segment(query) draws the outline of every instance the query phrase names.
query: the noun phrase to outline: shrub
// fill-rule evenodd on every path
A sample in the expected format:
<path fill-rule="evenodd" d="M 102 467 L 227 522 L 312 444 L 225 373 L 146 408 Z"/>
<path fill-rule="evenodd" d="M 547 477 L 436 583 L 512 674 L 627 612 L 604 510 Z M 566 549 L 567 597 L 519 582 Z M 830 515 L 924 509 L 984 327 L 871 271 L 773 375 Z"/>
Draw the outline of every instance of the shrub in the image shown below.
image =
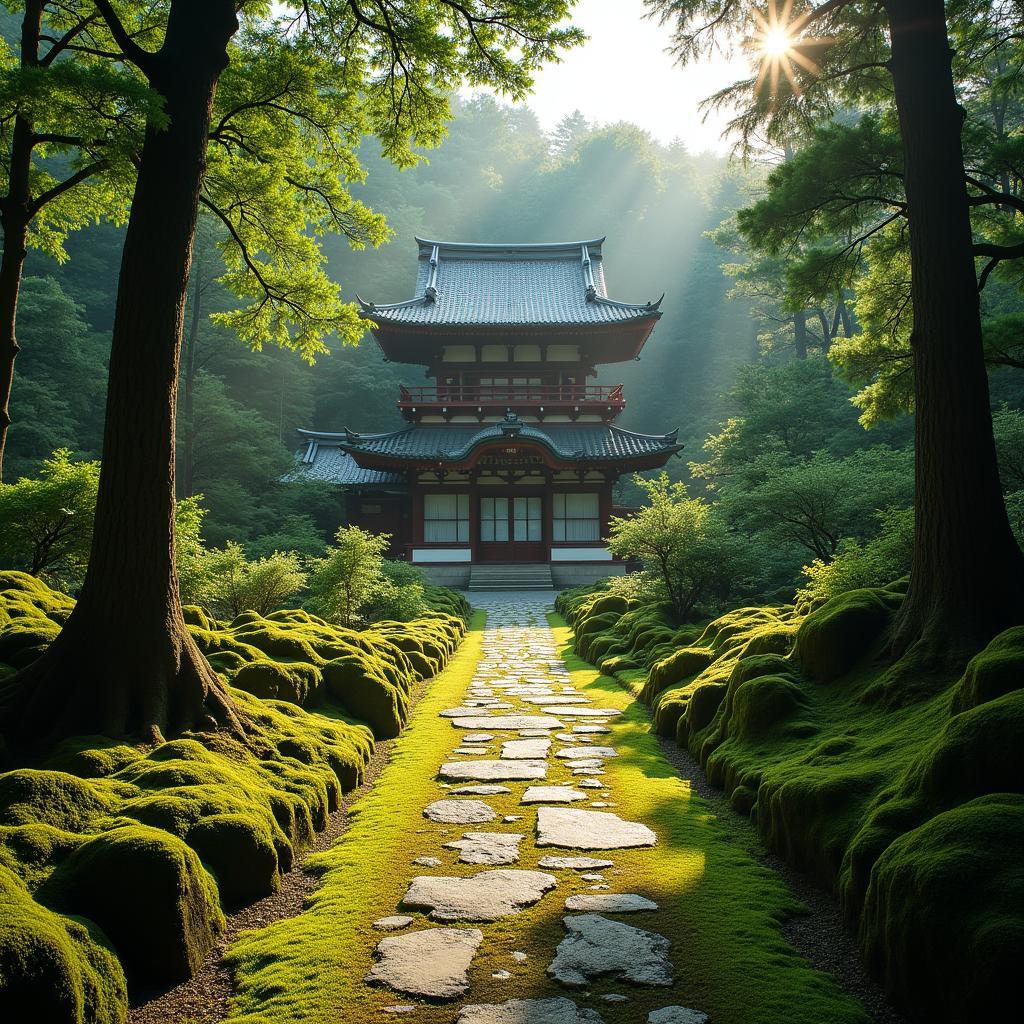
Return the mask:
<path fill-rule="evenodd" d="M 807 582 L 797 593 L 797 600 L 818 604 L 851 590 L 882 586 L 909 573 L 913 539 L 913 509 L 890 509 L 876 514 L 881 529 L 875 537 L 863 543 L 857 540 L 848 540 L 841 543 L 835 556 L 829 563 L 817 558 L 801 570 Z"/>
<path fill-rule="evenodd" d="M 731 533 L 715 507 L 700 498 L 689 498 L 684 484 L 670 482 L 667 473 L 651 481 L 637 476 L 634 481 L 646 494 L 649 504 L 628 518 L 612 518 L 608 548 L 619 557 L 639 559 L 661 587 L 678 620 L 687 621 L 699 603 L 714 598 L 723 599 L 740 587 L 752 573 L 753 566 L 745 542 Z"/>
<path fill-rule="evenodd" d="M 0 483 L 0 564 L 45 578 L 65 588 L 77 586 L 83 576 L 90 548 L 100 469 L 98 462 L 73 462 L 69 450 L 60 449 L 43 461 L 38 477 L 21 479 L 11 484 Z"/>
<path fill-rule="evenodd" d="M 199 557 L 197 567 L 198 579 L 191 583 L 189 596 L 198 603 L 207 606 L 218 616 L 232 618 L 249 609 L 264 616 L 277 609 L 290 597 L 303 588 L 307 578 L 300 566 L 299 556 L 293 552 L 275 552 L 269 556 L 252 560 L 248 559 L 242 546 L 235 542 L 228 542 L 224 549 L 205 550 Z"/>
<path fill-rule="evenodd" d="M 310 609 L 327 619 L 350 627 L 358 621 L 361 610 L 370 599 L 380 584 L 383 572 L 384 555 L 391 537 L 386 534 L 375 535 L 356 526 L 340 527 L 335 536 L 335 542 L 325 558 L 316 563 L 311 578 L 312 597 L 307 603 Z"/>

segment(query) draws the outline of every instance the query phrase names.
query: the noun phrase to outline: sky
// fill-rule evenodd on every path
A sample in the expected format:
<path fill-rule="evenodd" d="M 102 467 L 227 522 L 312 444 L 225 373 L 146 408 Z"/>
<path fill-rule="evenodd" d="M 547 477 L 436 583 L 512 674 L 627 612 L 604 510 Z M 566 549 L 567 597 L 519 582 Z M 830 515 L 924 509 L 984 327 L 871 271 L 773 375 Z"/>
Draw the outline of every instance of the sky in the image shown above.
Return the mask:
<path fill-rule="evenodd" d="M 589 121 L 601 124 L 630 120 L 665 144 L 679 138 L 692 153 L 710 150 L 723 154 L 732 144 L 721 137 L 727 117 L 712 115 L 704 122 L 699 102 L 719 89 L 750 73 L 744 58 L 730 60 L 723 57 L 679 68 L 665 49 L 669 41 L 669 29 L 645 18 L 644 0 L 578 0 L 572 19 L 589 37 L 584 45 L 566 53 L 561 64 L 547 66 L 536 75 L 534 93 L 526 102 L 538 116 L 544 129 L 551 130 L 563 116 L 579 109 Z"/>

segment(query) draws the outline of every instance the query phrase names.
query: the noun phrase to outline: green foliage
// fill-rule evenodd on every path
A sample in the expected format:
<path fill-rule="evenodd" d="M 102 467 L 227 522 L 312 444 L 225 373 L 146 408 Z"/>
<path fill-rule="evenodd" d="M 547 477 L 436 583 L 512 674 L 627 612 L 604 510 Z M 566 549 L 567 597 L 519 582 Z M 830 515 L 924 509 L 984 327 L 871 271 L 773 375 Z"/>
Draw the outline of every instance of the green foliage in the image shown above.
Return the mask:
<path fill-rule="evenodd" d="M 830 562 L 816 559 L 802 569 L 806 582 L 797 592 L 797 602 L 818 603 L 852 590 L 868 587 L 879 587 L 892 580 L 906 576 L 910 570 L 913 535 L 913 509 L 888 509 L 875 514 L 880 526 L 879 533 L 865 542 L 854 539 L 844 539 Z"/>
<path fill-rule="evenodd" d="M 99 464 L 95 462 L 74 462 L 69 451 L 60 449 L 44 460 L 37 478 L 23 478 L 12 484 L 0 483 L 0 565 L 44 577 L 65 587 L 73 587 L 83 576 L 90 548 L 99 477 Z"/>
<path fill-rule="evenodd" d="M 293 552 L 276 552 L 260 559 L 248 559 L 240 543 L 229 542 L 224 548 L 204 551 L 199 563 L 200 580 L 191 579 L 189 585 L 189 601 L 209 607 L 219 617 L 234 618 L 248 609 L 264 616 L 277 609 L 305 586 L 306 575 L 300 567 L 299 556 Z"/>
<path fill-rule="evenodd" d="M 340 527 L 326 557 L 314 565 L 310 581 L 311 597 L 309 607 L 327 619 L 349 626 L 356 622 L 362 609 L 371 599 L 381 585 L 384 557 L 390 538 L 387 534 L 375 535 L 356 526 Z"/>
<path fill-rule="evenodd" d="M 427 608 L 422 570 L 406 562 L 384 560 L 381 565 L 379 578 L 361 611 L 369 621 L 384 619 L 406 621 L 420 617 Z"/>
<path fill-rule="evenodd" d="M 667 474 L 650 481 L 637 476 L 635 483 L 644 491 L 649 504 L 628 518 L 612 518 L 608 549 L 616 556 L 641 560 L 651 575 L 659 581 L 665 596 L 680 621 L 685 621 L 700 602 L 725 597 L 739 586 L 753 568 L 740 539 L 730 534 L 714 507 L 701 498 L 689 498 L 684 484 L 670 482 Z"/>
<path fill-rule="evenodd" d="M 744 530 L 760 533 L 768 543 L 794 543 L 824 563 L 832 560 L 844 539 L 860 535 L 876 511 L 909 503 L 913 494 L 913 459 L 909 450 L 894 451 L 880 447 L 856 452 L 840 460 L 820 452 L 798 462 L 782 456 L 762 455 L 749 466 L 751 477 L 748 487 L 731 486 L 722 490 L 722 508 L 729 520 Z"/>

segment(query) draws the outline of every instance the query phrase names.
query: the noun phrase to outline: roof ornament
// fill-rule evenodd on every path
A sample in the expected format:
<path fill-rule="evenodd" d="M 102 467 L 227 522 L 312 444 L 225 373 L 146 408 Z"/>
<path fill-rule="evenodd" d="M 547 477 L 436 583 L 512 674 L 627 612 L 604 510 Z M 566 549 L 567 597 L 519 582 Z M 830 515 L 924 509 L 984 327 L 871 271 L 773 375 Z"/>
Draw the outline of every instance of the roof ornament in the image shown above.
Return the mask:
<path fill-rule="evenodd" d="M 427 284 L 424 290 L 424 296 L 427 301 L 432 303 L 437 300 L 437 288 L 438 266 L 440 257 L 438 244 L 433 244 L 431 252 Z"/>
<path fill-rule="evenodd" d="M 581 244 L 582 266 L 583 277 L 586 290 L 586 300 L 589 302 L 597 298 L 597 292 L 594 280 L 592 265 L 587 243 Z"/>
<path fill-rule="evenodd" d="M 517 413 L 512 410 L 507 410 L 500 428 L 505 436 L 513 436 L 517 435 L 521 432 L 523 425 L 520 421 Z"/>

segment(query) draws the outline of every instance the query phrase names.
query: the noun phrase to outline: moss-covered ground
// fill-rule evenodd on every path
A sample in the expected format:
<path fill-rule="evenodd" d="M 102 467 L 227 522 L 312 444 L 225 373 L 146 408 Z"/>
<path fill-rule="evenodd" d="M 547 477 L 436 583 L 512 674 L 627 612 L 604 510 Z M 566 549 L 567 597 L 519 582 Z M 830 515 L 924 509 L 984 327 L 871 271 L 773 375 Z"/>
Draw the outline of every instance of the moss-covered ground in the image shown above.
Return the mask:
<path fill-rule="evenodd" d="M 629 923 L 670 937 L 676 982 L 671 990 L 649 990 L 604 980 L 570 997 L 598 1009 L 608 1024 L 644 1022 L 649 1010 L 677 1002 L 702 1009 L 717 1024 L 843 1024 L 866 1020 L 862 1010 L 826 976 L 809 968 L 781 936 L 780 921 L 800 909 L 777 877 L 757 861 L 736 821 L 721 821 L 685 784 L 662 755 L 647 712 L 626 690 L 570 653 L 568 630 L 559 618 L 550 620 L 571 672 L 571 683 L 601 706 L 622 709 L 608 739 L 620 752 L 606 776 L 616 814 L 654 827 L 660 841 L 654 849 L 613 851 L 616 868 L 607 875 L 614 891 L 643 893 L 662 905 L 658 912 L 629 915 Z M 435 773 L 458 742 L 457 732 L 437 712 L 460 703 L 480 655 L 483 623 L 477 618 L 462 649 L 417 707 L 374 789 L 356 805 L 350 829 L 330 851 L 317 855 L 314 867 L 323 874 L 320 886 L 304 914 L 242 937 L 228 953 L 237 991 L 230 1019 L 233 1024 L 357 1024 L 384 1019 L 383 1008 L 416 1000 L 362 983 L 381 935 L 371 927 L 373 920 L 396 912 L 420 856 L 441 856 L 444 866 L 427 873 L 474 875 L 480 867 L 458 863 L 442 844 L 473 828 L 430 823 L 422 808 L 445 795 Z M 469 971 L 471 990 L 464 1002 L 488 1002 L 567 993 L 544 973 L 563 937 L 563 900 L 590 885 L 572 872 L 558 872 L 559 888 L 523 913 L 482 927 L 486 937 Z M 544 852 L 531 843 L 536 810 L 518 805 L 522 784 L 512 783 L 512 794 L 485 798 L 498 813 L 523 815 L 520 821 L 496 827 L 526 834 L 517 868 L 534 868 Z M 428 1024 L 451 1024 L 453 1007 L 422 1004 L 413 1017 Z M 626 991 L 627 1004 L 604 1002 L 601 994 Z M 515 951 L 528 953 L 524 964 L 512 959 Z M 512 971 L 511 980 L 491 977 L 499 971 Z"/>
<path fill-rule="evenodd" d="M 740 608 L 706 625 L 673 630 L 663 610 L 595 592 L 568 593 L 559 600 L 589 657 L 640 691 L 653 708 L 656 729 L 690 748 L 739 813 L 751 816 L 768 846 L 833 890 L 861 940 L 864 957 L 897 1005 L 914 1020 L 958 1022 L 996 1013 L 1011 998 L 1024 938 L 1024 626 L 999 634 L 961 673 L 926 670 L 912 653 L 892 664 L 886 638 L 904 587 L 852 591 L 817 607 Z"/>
<path fill-rule="evenodd" d="M 187 611 L 192 633 L 229 685 L 248 668 L 279 682 L 279 688 L 231 688 L 251 728 L 245 743 L 221 734 L 195 733 L 148 747 L 94 735 L 70 739 L 32 763 L 0 774 L 0 1019 L 40 1019 L 55 1024 L 117 1024 L 126 1017 L 128 987 L 170 984 L 190 977 L 224 927 L 224 911 L 272 892 L 348 791 L 358 785 L 377 738 L 394 736 L 406 722 L 412 684 L 435 674 L 452 657 L 466 629 L 462 617 L 441 612 L 413 623 L 383 622 L 365 631 L 343 630 L 298 610 L 261 617 L 249 612 L 228 623 L 212 621 L 199 608 Z M 74 607 L 71 600 L 23 573 L 0 572 L 0 681 L 44 651 Z M 453 592 L 443 601 L 458 613 L 469 607 Z"/>

